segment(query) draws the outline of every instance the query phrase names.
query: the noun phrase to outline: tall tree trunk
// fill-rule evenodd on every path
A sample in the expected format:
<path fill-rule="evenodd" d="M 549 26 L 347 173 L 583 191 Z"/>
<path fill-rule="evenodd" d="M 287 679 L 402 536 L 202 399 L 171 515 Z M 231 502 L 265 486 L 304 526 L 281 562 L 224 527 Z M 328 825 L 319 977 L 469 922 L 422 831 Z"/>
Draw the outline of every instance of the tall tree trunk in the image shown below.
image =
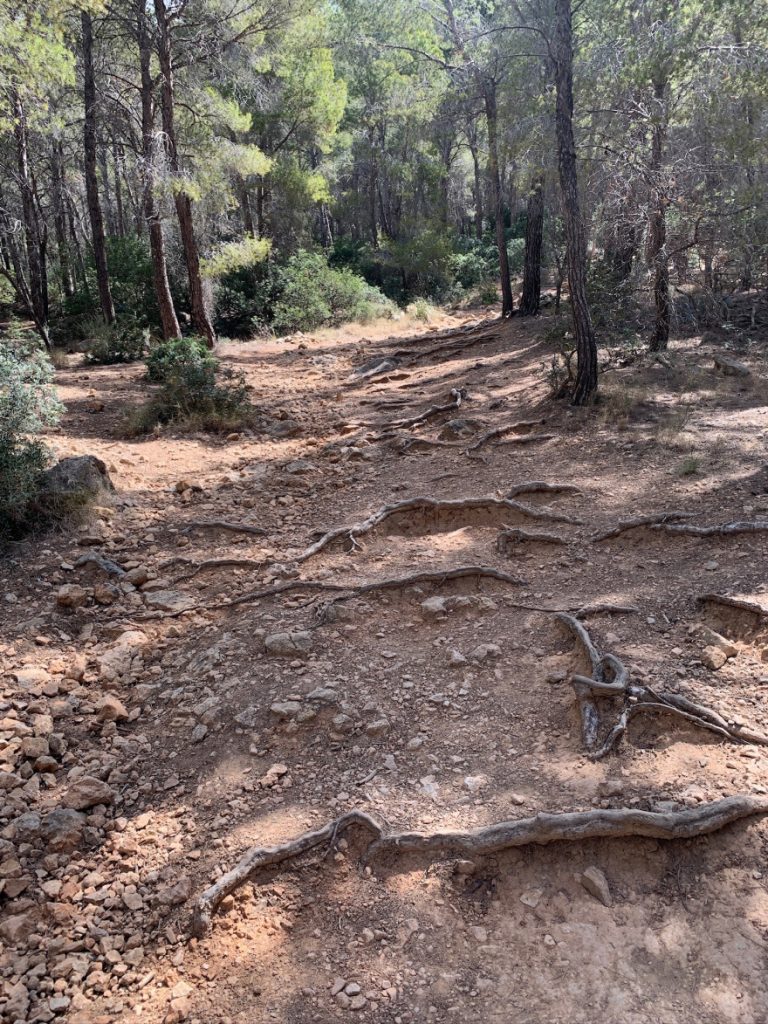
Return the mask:
<path fill-rule="evenodd" d="M 115 323 L 116 318 L 109 280 L 104 225 L 98 189 L 97 166 L 96 88 L 93 61 L 93 30 L 91 14 L 84 10 L 81 15 L 84 80 L 84 163 L 86 194 L 90 223 L 98 290 L 103 317 L 107 324 Z"/>
<path fill-rule="evenodd" d="M 154 286 L 160 316 L 163 339 L 177 338 L 181 333 L 170 289 L 161 217 L 158 209 L 154 191 L 155 180 L 154 167 L 154 84 L 152 70 L 152 40 L 148 24 L 144 0 L 136 0 L 137 36 L 140 55 L 143 175 L 143 211 L 149 234 Z"/>
<path fill-rule="evenodd" d="M 124 205 L 122 191 L 122 179 L 124 171 L 123 160 L 123 152 L 116 138 L 113 134 L 111 139 L 115 189 L 116 235 L 121 238 L 125 237 L 126 233 Z"/>
<path fill-rule="evenodd" d="M 65 189 L 63 148 L 60 140 L 55 140 L 52 145 L 51 158 L 51 177 L 54 232 L 56 240 L 59 268 L 59 274 L 63 296 L 68 298 L 74 294 L 75 286 L 72 271 L 67 230 L 65 199 Z"/>
<path fill-rule="evenodd" d="M 653 81 L 654 110 L 652 129 L 652 146 L 650 170 L 651 186 L 649 225 L 649 259 L 653 272 L 653 291 L 655 311 L 654 327 L 650 340 L 650 350 L 655 352 L 666 350 L 669 341 L 671 308 L 669 292 L 669 263 L 666 242 L 667 227 L 666 222 L 667 199 L 663 177 L 663 157 L 668 125 L 667 83 L 662 76 Z"/>
<path fill-rule="evenodd" d="M 488 173 L 494 210 L 495 234 L 498 254 L 502 297 L 502 316 L 506 317 L 512 315 L 514 308 L 504 224 L 504 209 L 499 162 L 498 143 L 498 129 L 496 85 L 495 81 L 485 78 L 482 83 L 482 90 L 486 116 L 488 139 Z"/>
<path fill-rule="evenodd" d="M 541 172 L 533 182 L 528 195 L 527 208 L 523 288 L 519 312 L 523 315 L 535 315 L 539 313 L 541 289 L 541 263 L 543 243 L 544 201 L 544 176 Z"/>
<path fill-rule="evenodd" d="M 162 120 L 166 150 L 170 172 L 174 179 L 174 197 L 188 277 L 192 322 L 196 331 L 205 341 L 209 348 L 214 348 L 216 336 L 205 302 L 198 247 L 194 227 L 191 198 L 183 189 L 175 125 L 175 104 L 170 17 L 163 0 L 155 0 L 155 11 L 159 31 L 158 54 L 162 84 L 161 93 Z"/>
<path fill-rule="evenodd" d="M 571 0 L 555 0 L 555 16 L 553 29 L 552 52 L 556 90 L 556 131 L 558 151 L 558 163 L 564 214 L 569 287 L 578 363 L 576 380 L 572 400 L 575 405 L 585 404 L 597 390 L 598 379 L 597 348 L 586 292 L 586 239 L 579 198 L 577 162 L 573 126 L 573 34 Z"/>
<path fill-rule="evenodd" d="M 27 261 L 28 283 L 23 297 L 36 328 L 46 348 L 51 348 L 48 321 L 48 305 L 46 261 L 46 233 L 40 222 L 35 185 L 29 165 L 28 130 L 25 109 L 18 93 L 12 89 L 11 96 L 13 112 L 17 167 L 22 203 L 22 214 Z"/>
<path fill-rule="evenodd" d="M 475 235 L 478 240 L 482 240 L 483 236 L 484 212 L 483 214 L 482 176 L 478 149 L 476 143 L 470 142 L 470 150 L 473 162 L 474 182 L 474 223 Z"/>

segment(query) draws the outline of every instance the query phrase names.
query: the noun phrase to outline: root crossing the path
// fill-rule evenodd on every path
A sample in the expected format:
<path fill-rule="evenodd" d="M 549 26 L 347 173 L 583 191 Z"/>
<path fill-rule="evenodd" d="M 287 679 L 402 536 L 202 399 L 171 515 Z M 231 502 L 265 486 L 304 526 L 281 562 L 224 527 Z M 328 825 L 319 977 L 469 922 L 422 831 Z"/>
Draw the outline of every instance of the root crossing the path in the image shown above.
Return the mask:
<path fill-rule="evenodd" d="M 194 908 L 190 929 L 194 936 L 203 937 L 210 929 L 214 912 L 223 899 L 263 868 L 290 861 L 320 846 L 333 843 L 344 832 L 355 826 L 371 836 L 363 851 L 362 862 L 369 864 L 378 859 L 406 854 L 472 857 L 497 854 L 516 847 L 604 838 L 646 837 L 662 840 L 688 839 L 714 832 L 744 818 L 768 813 L 768 796 L 734 796 L 680 811 L 658 812 L 622 808 L 560 813 L 540 813 L 530 818 L 497 822 L 472 831 L 423 833 L 411 832 L 388 832 L 372 815 L 356 810 L 349 811 L 321 826 L 285 843 L 269 846 L 253 846 L 243 855 L 237 865 L 202 893 Z"/>
<path fill-rule="evenodd" d="M 631 684 L 629 670 L 615 654 L 601 654 L 593 642 L 585 626 L 569 613 L 558 613 L 556 617 L 572 634 L 580 645 L 590 664 L 590 676 L 573 673 L 571 681 L 578 703 L 582 728 L 582 738 L 585 749 L 592 760 L 600 760 L 615 749 L 625 733 L 631 720 L 638 715 L 651 712 L 673 715 L 733 742 L 768 745 L 768 737 L 756 730 L 728 722 L 718 713 L 677 694 L 637 684 Z M 622 700 L 623 707 L 608 729 L 602 741 L 598 743 L 602 723 L 597 703 L 599 698 L 617 698 Z"/>

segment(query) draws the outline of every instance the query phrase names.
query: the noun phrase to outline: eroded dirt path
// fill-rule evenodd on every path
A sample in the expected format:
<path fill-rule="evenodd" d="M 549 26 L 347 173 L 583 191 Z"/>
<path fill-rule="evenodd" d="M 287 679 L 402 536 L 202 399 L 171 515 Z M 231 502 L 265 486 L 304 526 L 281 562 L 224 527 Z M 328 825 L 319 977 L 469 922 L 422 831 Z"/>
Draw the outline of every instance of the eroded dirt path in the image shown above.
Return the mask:
<path fill-rule="evenodd" d="M 443 318 L 454 333 L 349 329 L 311 338 L 227 347 L 223 357 L 247 371 L 268 422 L 264 433 L 224 439 L 167 434 L 134 443 L 119 439 L 119 415 L 145 391 L 140 368 L 68 369 L 58 375 L 68 415 L 53 444 L 59 455 L 93 453 L 106 460 L 117 488 L 115 501 L 78 530 L 31 540 L 0 565 L 2 702 L 2 970 L 7 1020 L 261 1022 L 440 1022 L 746 1024 L 768 1019 L 766 822 L 754 819 L 707 838 L 671 843 L 634 839 L 527 848 L 471 862 L 401 858 L 359 869 L 354 833 L 286 868 L 265 872 L 224 902 L 206 939 L 187 940 L 193 899 L 251 845 L 284 841 L 355 806 L 400 829 L 465 829 L 538 812 L 617 807 L 670 810 L 736 794 L 767 793 L 767 748 L 726 742 L 664 714 L 639 717 L 616 753 L 596 763 L 585 757 L 570 674 L 582 662 L 553 611 L 608 603 L 636 607 L 631 614 L 586 614 L 584 621 L 601 648 L 619 654 L 636 679 L 714 707 L 729 721 L 768 731 L 768 532 L 703 538 L 639 528 L 596 542 L 622 518 L 666 511 L 692 512 L 692 525 L 768 520 L 768 392 L 760 364 L 749 378 L 721 377 L 698 339 L 674 346 L 673 368 L 643 364 L 607 374 L 605 407 L 589 412 L 547 402 L 542 370 L 551 357 L 546 321 L 466 324 Z M 294 579 L 353 585 L 469 565 L 495 567 L 521 582 L 474 578 L 376 591 L 327 607 L 335 594 L 297 588 L 221 610 L 212 606 Z M 415 497 L 498 500 L 484 506 L 398 513 L 350 543 L 340 538 L 298 565 L 296 559 L 324 531 L 362 521 L 383 506 Z M 520 502 L 557 515 L 543 520 L 497 502 L 530 480 L 570 485 L 578 491 L 522 494 Z M 467 389 L 460 407 L 400 430 L 390 424 L 450 401 L 453 388 Z M 108 556 L 135 582 L 75 562 L 88 551 Z M 710 593 L 742 596 L 758 608 L 752 613 L 697 600 Z M 604 905 L 582 882 L 588 867 L 601 871 L 611 892 Z M 264 536 L 190 525 L 215 520 L 259 526 Z M 85 589 L 74 610 L 58 606 L 56 595 L 67 584 Z M 507 528 L 557 535 L 561 542 L 498 537 Z M 486 432 L 523 421 L 529 424 L 466 452 Z M 353 372 L 394 354 L 397 361 L 366 379 Z"/>

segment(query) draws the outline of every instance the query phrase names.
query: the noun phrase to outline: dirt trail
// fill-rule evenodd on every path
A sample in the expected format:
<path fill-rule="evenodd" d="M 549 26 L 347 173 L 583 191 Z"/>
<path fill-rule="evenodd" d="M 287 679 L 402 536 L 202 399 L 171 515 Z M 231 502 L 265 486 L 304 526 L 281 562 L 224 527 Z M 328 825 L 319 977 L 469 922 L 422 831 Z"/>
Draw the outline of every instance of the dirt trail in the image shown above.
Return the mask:
<path fill-rule="evenodd" d="M 548 402 L 542 369 L 551 357 L 546 320 L 481 323 L 443 316 L 433 330 L 354 328 L 294 340 L 227 346 L 222 356 L 248 373 L 255 402 L 274 420 L 267 433 L 221 438 L 167 434 L 136 442 L 119 439 L 120 415 L 142 396 L 141 367 L 71 368 L 58 374 L 68 416 L 52 443 L 59 454 L 93 453 L 106 460 L 117 488 L 116 500 L 79 529 L 30 540 L 0 565 L 3 760 L 1 822 L 3 1020 L 106 1022 L 414 1022 L 749 1024 L 768 1019 L 768 894 L 764 869 L 768 823 L 758 817 L 695 840 L 616 839 L 523 848 L 479 859 L 391 857 L 361 868 L 355 831 L 289 865 L 266 870 L 224 900 L 205 939 L 188 939 L 194 899 L 253 844 L 281 843 L 356 806 L 398 830 L 463 830 L 543 812 L 616 807 L 670 811 L 733 795 L 768 794 L 768 748 L 730 742 L 663 713 L 635 718 L 616 752 L 595 763 L 586 756 L 570 673 L 586 667 L 555 611 L 577 608 L 599 648 L 619 655 L 634 680 L 712 707 L 730 723 L 768 732 L 768 617 L 698 598 L 706 594 L 737 595 L 767 609 L 767 532 L 702 537 L 639 526 L 597 541 L 623 519 L 662 512 L 689 512 L 694 526 L 768 520 L 768 399 L 761 365 L 747 378 L 721 377 L 698 339 L 674 346 L 671 368 L 647 362 L 606 374 L 604 407 L 587 412 Z M 224 608 L 213 607 L 296 580 L 352 586 L 465 566 L 489 566 L 519 581 L 476 576 L 350 593 L 296 587 Z M 341 534 L 304 559 L 323 533 L 363 522 L 384 506 L 418 497 L 442 504 L 398 511 L 361 533 Z M 134 585 L 76 560 L 87 551 L 102 552 L 131 574 Z M 407 428 L 391 426 L 452 400 L 460 387 L 461 404 Z M 69 583 L 86 588 L 82 606 L 63 610 L 55 597 Z M 527 481 L 571 485 L 563 492 L 532 491 L 500 501 Z M 264 536 L 196 524 L 214 521 L 262 527 Z M 468 450 L 484 433 L 523 421 L 529 424 Z M 635 607 L 627 614 L 589 613 L 604 604 Z M 78 811 L 50 820 L 62 800 Z"/>

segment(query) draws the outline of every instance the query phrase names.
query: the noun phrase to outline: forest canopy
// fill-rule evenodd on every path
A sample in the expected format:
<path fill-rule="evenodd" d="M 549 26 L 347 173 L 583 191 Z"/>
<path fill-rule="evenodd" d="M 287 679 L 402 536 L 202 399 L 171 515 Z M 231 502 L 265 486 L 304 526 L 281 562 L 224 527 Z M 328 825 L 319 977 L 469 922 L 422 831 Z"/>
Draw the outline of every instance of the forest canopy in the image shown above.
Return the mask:
<path fill-rule="evenodd" d="M 760 0 L 520 0 L 54 0 L 0 1 L 0 271 L 5 309 L 31 321 L 45 346 L 86 347 L 94 336 L 117 335 L 122 353 L 128 336 L 170 339 L 191 332 L 212 347 L 217 338 L 299 330 L 393 313 L 414 300 L 499 305 L 502 315 L 536 315 L 542 302 L 568 297 L 578 370 L 571 397 L 585 402 L 597 388 L 597 344 L 631 337 L 661 352 L 673 331 L 726 316 L 734 295 L 757 292 L 768 284 L 767 138 L 768 13 Z"/>

